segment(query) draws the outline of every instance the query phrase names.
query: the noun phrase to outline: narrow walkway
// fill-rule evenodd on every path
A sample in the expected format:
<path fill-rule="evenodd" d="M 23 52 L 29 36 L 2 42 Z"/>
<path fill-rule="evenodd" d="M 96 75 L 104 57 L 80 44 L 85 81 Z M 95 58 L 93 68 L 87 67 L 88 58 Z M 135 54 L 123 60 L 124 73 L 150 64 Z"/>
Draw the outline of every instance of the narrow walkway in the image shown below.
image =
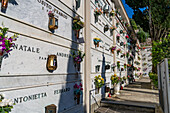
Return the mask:
<path fill-rule="evenodd" d="M 155 113 L 155 109 L 159 102 L 159 95 L 158 90 L 154 90 L 150 89 L 150 80 L 148 77 L 144 77 L 134 83 L 130 84 L 122 90 L 120 90 L 120 95 L 115 95 L 111 97 L 108 97 L 102 100 L 101 103 L 101 107 L 95 111 L 97 112 L 95 113 Z"/>

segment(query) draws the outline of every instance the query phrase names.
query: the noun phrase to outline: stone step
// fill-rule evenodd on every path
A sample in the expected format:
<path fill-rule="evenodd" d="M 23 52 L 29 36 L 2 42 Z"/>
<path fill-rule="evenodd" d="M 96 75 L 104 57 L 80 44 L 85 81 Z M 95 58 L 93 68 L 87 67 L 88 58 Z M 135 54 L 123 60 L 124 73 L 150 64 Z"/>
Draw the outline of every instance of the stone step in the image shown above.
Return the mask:
<path fill-rule="evenodd" d="M 155 113 L 155 105 L 144 103 L 133 102 L 121 101 L 116 101 L 102 100 L 101 103 L 101 107 L 96 110 L 95 109 L 95 113 Z"/>

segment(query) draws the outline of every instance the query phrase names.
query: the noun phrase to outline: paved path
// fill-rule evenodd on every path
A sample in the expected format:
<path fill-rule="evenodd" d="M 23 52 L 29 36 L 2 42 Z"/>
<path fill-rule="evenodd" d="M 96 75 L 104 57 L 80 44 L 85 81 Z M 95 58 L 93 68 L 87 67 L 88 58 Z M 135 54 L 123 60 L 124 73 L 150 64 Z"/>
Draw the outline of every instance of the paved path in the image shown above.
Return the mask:
<path fill-rule="evenodd" d="M 146 77 L 143 77 L 143 78 L 139 80 L 134 83 L 130 84 L 126 87 L 124 87 L 124 89 L 120 91 L 120 95 L 115 95 L 111 97 L 107 97 L 106 99 L 102 100 L 101 104 L 102 108 L 101 106 L 97 111 L 96 109 L 96 113 L 153 113 L 156 111 L 152 110 L 158 105 L 159 101 L 159 95 L 158 90 L 154 90 L 150 89 L 150 79 Z"/>

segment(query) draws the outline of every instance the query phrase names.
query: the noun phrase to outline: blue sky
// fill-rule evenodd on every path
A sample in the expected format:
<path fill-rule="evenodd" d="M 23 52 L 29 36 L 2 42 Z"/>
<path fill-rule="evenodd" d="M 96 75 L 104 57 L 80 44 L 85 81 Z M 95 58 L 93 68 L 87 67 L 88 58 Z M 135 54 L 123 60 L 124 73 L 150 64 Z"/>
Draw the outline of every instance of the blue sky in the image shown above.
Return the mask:
<path fill-rule="evenodd" d="M 122 0 L 122 2 L 129 17 L 130 18 L 132 18 L 132 16 L 134 13 L 133 14 L 133 9 L 128 6 L 125 2 L 125 0 Z"/>

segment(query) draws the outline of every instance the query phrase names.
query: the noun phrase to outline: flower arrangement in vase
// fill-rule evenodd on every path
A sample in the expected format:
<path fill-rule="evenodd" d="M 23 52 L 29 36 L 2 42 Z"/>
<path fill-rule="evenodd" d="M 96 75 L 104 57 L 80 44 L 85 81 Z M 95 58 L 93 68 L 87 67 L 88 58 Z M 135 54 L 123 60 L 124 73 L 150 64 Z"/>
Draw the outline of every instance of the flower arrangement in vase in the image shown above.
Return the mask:
<path fill-rule="evenodd" d="M 125 26 L 128 27 L 129 27 L 129 25 L 126 21 L 125 23 Z"/>
<path fill-rule="evenodd" d="M 18 34 L 14 34 L 14 35 L 8 38 L 8 36 L 6 36 L 8 29 L 9 28 L 3 27 L 5 28 L 0 27 L 0 56 L 4 56 L 2 55 L 7 54 L 11 51 L 12 51 L 13 46 L 14 48 L 15 43 L 12 41 L 16 41 L 18 36 Z"/>
<path fill-rule="evenodd" d="M 101 39 L 99 38 L 95 38 L 93 39 L 95 47 L 99 47 L 99 42 L 101 42 Z"/>
<path fill-rule="evenodd" d="M 104 27 L 104 32 L 108 31 L 109 29 L 109 25 L 107 23 Z"/>
<path fill-rule="evenodd" d="M 96 81 L 94 82 L 96 89 L 97 87 L 97 89 L 99 93 L 99 89 L 104 85 L 104 79 L 100 76 L 102 75 L 98 75 L 97 77 L 96 75 L 94 80 Z"/>
<path fill-rule="evenodd" d="M 120 34 L 117 34 L 116 37 L 119 44 L 120 38 Z"/>
<path fill-rule="evenodd" d="M 80 70 L 80 63 L 82 62 L 85 55 L 85 53 L 82 53 L 79 49 L 76 53 L 76 51 L 72 51 L 71 57 L 72 55 L 73 59 L 75 68 L 76 66 L 79 72 Z"/>
<path fill-rule="evenodd" d="M 111 46 L 113 47 L 110 47 L 111 52 L 114 54 L 114 50 L 116 50 L 116 46 Z"/>
<path fill-rule="evenodd" d="M 124 64 L 124 68 L 126 71 L 126 66 L 128 65 Z"/>
<path fill-rule="evenodd" d="M 124 75 L 122 79 L 122 80 L 126 81 L 126 77 Z"/>
<path fill-rule="evenodd" d="M 120 47 L 118 50 L 117 48 L 117 54 L 118 56 L 121 51 Z"/>
<path fill-rule="evenodd" d="M 110 17 L 114 17 L 115 15 L 115 11 L 113 9 L 109 14 Z"/>
<path fill-rule="evenodd" d="M 124 37 L 127 39 L 129 39 L 129 36 L 127 35 Z"/>
<path fill-rule="evenodd" d="M 113 32 L 117 27 L 113 25 L 110 27 L 110 32 Z"/>
<path fill-rule="evenodd" d="M 103 14 L 102 9 L 100 9 L 96 8 L 95 10 L 94 8 L 94 15 L 98 16 L 102 14 L 102 12 Z"/>
<path fill-rule="evenodd" d="M 121 80 L 121 78 L 119 77 L 115 74 L 111 76 L 111 82 L 113 85 L 114 86 L 118 84 Z"/>
<path fill-rule="evenodd" d="M 84 26 L 84 22 L 81 21 L 79 16 L 77 16 L 73 18 L 73 29 L 75 32 L 76 38 L 79 39 L 79 35 L 80 29 L 82 29 Z"/>
<path fill-rule="evenodd" d="M 119 70 L 120 67 L 120 61 L 117 61 L 117 66 Z"/>
<path fill-rule="evenodd" d="M 2 94 L 0 94 L 0 113 L 7 113 L 11 112 L 12 107 L 13 109 L 14 101 L 13 103 L 12 99 L 5 99 L 4 95 Z"/>
<path fill-rule="evenodd" d="M 80 83 L 79 85 L 77 84 L 74 85 L 74 96 L 75 94 L 74 100 L 77 100 L 77 104 L 81 103 L 80 102 L 80 95 L 82 95 L 83 87 L 82 89 L 82 84 Z"/>

